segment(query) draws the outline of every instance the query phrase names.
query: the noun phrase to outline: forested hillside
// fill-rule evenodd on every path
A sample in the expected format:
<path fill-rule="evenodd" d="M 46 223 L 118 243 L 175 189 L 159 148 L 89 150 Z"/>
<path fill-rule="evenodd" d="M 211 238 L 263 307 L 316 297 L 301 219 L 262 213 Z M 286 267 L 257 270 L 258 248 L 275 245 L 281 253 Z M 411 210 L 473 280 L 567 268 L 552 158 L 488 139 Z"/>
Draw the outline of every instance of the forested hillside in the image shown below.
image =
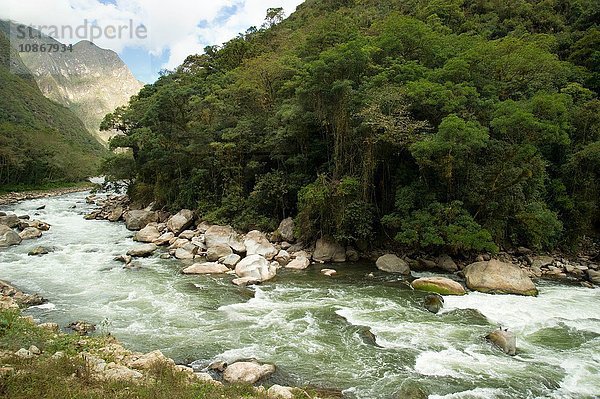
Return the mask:
<path fill-rule="evenodd" d="M 346 242 L 369 241 L 390 236 L 409 248 L 455 252 L 495 250 L 500 246 L 523 245 L 540 249 L 571 246 L 599 229 L 600 162 L 600 3 L 594 0 L 308 0 L 285 21 L 279 9 L 270 9 L 263 27 L 251 29 L 222 46 L 207 48 L 205 54 L 191 56 L 177 69 L 144 88 L 130 103 L 104 119 L 104 128 L 117 128 L 125 134 L 112 140 L 112 147 L 130 147 L 131 153 L 110 159 L 104 166 L 115 178 L 136 178 L 131 193 L 138 201 L 156 201 L 173 209 L 187 207 L 198 210 L 205 219 L 242 228 L 272 229 L 282 217 L 295 216 L 301 234 L 309 240 L 325 234 Z"/>
<path fill-rule="evenodd" d="M 18 186 L 37 186 L 45 184 L 77 181 L 97 173 L 101 157 L 104 153 L 102 146 L 91 136 L 82 123 L 73 113 L 64 107 L 45 98 L 40 91 L 35 81 L 21 61 L 18 54 L 12 49 L 4 33 L 0 32 L 0 189 L 11 188 Z"/>

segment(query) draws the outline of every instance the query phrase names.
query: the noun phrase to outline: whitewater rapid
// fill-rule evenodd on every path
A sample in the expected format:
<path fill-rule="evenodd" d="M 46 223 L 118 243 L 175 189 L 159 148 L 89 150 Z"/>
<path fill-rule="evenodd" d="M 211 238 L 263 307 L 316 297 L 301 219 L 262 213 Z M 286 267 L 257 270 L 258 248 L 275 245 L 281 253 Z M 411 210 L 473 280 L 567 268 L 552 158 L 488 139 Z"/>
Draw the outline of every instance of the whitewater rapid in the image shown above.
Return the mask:
<path fill-rule="evenodd" d="M 178 260 L 163 260 L 158 257 L 138 260 L 141 270 L 125 270 L 113 259 L 136 244 L 123 224 L 82 219 L 91 206 L 85 203 L 86 192 L 47 199 L 32 200 L 0 209 L 33 216 L 51 224 L 52 228 L 39 240 L 27 241 L 19 246 L 0 250 L 0 277 L 28 292 L 39 292 L 50 302 L 26 311 L 36 318 L 65 325 L 79 318 L 96 323 L 102 332 L 111 332 L 132 350 L 145 351 L 159 349 L 179 362 L 202 367 L 214 360 L 233 361 L 244 357 L 277 364 L 278 370 L 270 382 L 341 389 L 347 398 L 396 398 L 408 386 L 417 386 L 433 398 L 597 398 L 600 394 L 600 290 L 539 281 L 540 297 L 499 296 L 471 293 L 463 297 L 446 297 L 446 308 L 438 315 L 429 314 L 421 305 L 424 294 L 413 291 L 394 276 L 378 273 L 372 264 L 334 265 L 340 275 L 332 279 L 321 275 L 318 268 L 300 272 L 281 271 L 276 279 L 254 289 L 241 289 L 230 284 L 232 277 L 212 276 L 184 276 L 180 272 L 186 265 Z M 508 357 L 481 338 L 499 325 L 509 328 L 518 336 L 518 356 Z M 54 248 L 54 252 L 41 257 L 28 257 L 29 250 L 40 245 Z M 44 211 L 35 209 L 46 204 Z"/>

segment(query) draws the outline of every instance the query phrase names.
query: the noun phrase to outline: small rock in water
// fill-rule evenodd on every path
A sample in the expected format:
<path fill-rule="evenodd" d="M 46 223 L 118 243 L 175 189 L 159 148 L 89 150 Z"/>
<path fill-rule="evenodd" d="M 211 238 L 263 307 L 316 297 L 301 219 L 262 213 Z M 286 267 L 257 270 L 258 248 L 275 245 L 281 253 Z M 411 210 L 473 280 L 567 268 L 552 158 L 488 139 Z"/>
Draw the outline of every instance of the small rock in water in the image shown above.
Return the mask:
<path fill-rule="evenodd" d="M 28 256 L 39 256 L 47 254 L 54 251 L 52 249 L 40 246 L 39 246 L 29 251 Z"/>
<path fill-rule="evenodd" d="M 443 308 L 444 304 L 444 300 L 442 296 L 438 294 L 430 294 L 425 297 L 424 302 L 424 307 L 430 312 L 436 314 Z"/>
<path fill-rule="evenodd" d="M 127 265 L 127 264 L 131 263 L 132 259 L 132 257 L 128 255 L 122 255 L 115 257 L 114 260 L 125 264 Z"/>
<path fill-rule="evenodd" d="M 38 210 L 44 210 L 46 207 L 46 205 L 43 205 L 37 208 L 35 209 Z"/>
<path fill-rule="evenodd" d="M 501 328 L 492 332 L 485 337 L 486 339 L 494 344 L 501 349 L 507 354 L 511 356 L 516 356 L 516 336 L 511 332 L 506 329 Z"/>
<path fill-rule="evenodd" d="M 324 275 L 330 277 L 337 274 L 337 271 L 333 269 L 322 269 L 321 272 Z"/>

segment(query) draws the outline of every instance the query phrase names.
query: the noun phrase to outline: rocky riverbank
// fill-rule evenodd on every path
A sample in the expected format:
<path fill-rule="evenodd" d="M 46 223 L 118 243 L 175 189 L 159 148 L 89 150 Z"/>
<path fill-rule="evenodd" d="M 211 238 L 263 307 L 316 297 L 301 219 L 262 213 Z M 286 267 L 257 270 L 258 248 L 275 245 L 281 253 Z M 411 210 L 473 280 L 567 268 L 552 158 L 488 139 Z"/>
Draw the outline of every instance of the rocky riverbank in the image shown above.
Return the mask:
<path fill-rule="evenodd" d="M 116 383 L 126 384 L 132 391 L 142 386 L 146 389 L 156 383 L 160 377 L 157 373 L 170 375 L 180 384 L 189 385 L 189 392 L 200 391 L 219 395 L 214 397 L 238 397 L 225 394 L 233 389 L 235 393 L 247 391 L 249 395 L 243 397 L 273 399 L 318 398 L 302 389 L 272 384 L 268 389 L 261 385 L 254 387 L 252 385 L 265 380 L 276 371 L 276 366 L 269 364 L 261 364 L 254 360 L 241 360 L 229 365 L 224 363 L 214 364 L 200 371 L 184 365 L 178 365 L 171 359 L 165 356 L 158 350 L 147 353 L 134 352 L 125 348 L 111 335 L 87 336 L 96 329 L 92 324 L 79 321 L 63 327 L 53 323 L 37 323 L 31 316 L 19 316 L 19 309 L 42 303 L 44 301 L 38 294 L 27 294 L 7 283 L 0 281 L 0 364 L 0 376 L 9 381 L 13 378 L 18 381 L 18 375 L 30 373 L 41 363 L 50 362 L 54 368 L 65 362 L 77 366 L 78 371 L 69 377 L 87 385 L 87 380 L 101 385 Z M 176 388 L 167 386 L 161 388 L 175 392 Z M 70 334 L 63 332 L 69 329 L 77 332 Z M 60 384 L 60 381 L 52 381 L 52 384 Z M 36 382 L 29 379 L 28 384 Z"/>
<path fill-rule="evenodd" d="M 51 226 L 47 223 L 37 219 L 33 219 L 28 215 L 18 215 L 11 213 L 0 212 L 0 248 L 2 248 L 19 245 L 24 241 L 39 239 L 43 234 L 43 232 L 50 230 Z M 48 253 L 51 249 L 39 247 L 31 251 L 30 255 L 38 255 Z"/>
<path fill-rule="evenodd" d="M 74 187 L 60 188 L 45 190 L 37 190 L 18 192 L 12 192 L 4 194 L 0 194 L 0 205 L 10 205 L 21 201 L 59 196 L 71 193 L 86 191 L 92 187 L 92 184 L 87 184 Z"/>
<path fill-rule="evenodd" d="M 164 258 L 175 258 L 190 264 L 181 271 L 185 274 L 231 274 L 237 276 L 231 281 L 238 285 L 257 284 L 274 278 L 280 268 L 299 270 L 306 269 L 312 264 L 355 262 L 362 258 L 371 258 L 381 271 L 409 276 L 412 271 L 424 271 L 454 273 L 469 289 L 495 293 L 515 293 L 534 296 L 537 292 L 533 283 L 522 284 L 523 290 L 511 290 L 506 288 L 517 281 L 541 278 L 563 279 L 578 282 L 588 288 L 600 283 L 600 247 L 591 242 L 586 253 L 570 259 L 563 255 L 537 254 L 524 247 L 511 252 L 501 252 L 495 255 L 483 254 L 470 258 L 442 255 L 434 258 L 423 255 L 411 257 L 406 255 L 386 253 L 381 250 L 362 253 L 352 246 L 344 246 L 327 237 L 319 238 L 313 243 L 297 242 L 294 221 L 290 218 L 283 220 L 276 231 L 269 233 L 253 231 L 243 234 L 228 226 L 211 225 L 197 218 L 193 211 L 184 209 L 173 215 L 161 210 L 154 209 L 152 205 L 143 209 L 132 207 L 127 196 L 110 196 L 104 200 L 90 195 L 88 203 L 97 203 L 99 208 L 85 217 L 91 219 L 108 220 L 112 222 L 124 221 L 128 229 L 136 232 L 134 239 L 141 244 L 117 259 L 132 269 L 136 267 L 135 258 L 151 256 L 157 252 Z M 486 270 L 487 280 L 483 288 L 469 282 L 463 271 L 471 264 L 480 264 Z M 321 269 L 324 275 L 335 276 L 335 269 Z"/>

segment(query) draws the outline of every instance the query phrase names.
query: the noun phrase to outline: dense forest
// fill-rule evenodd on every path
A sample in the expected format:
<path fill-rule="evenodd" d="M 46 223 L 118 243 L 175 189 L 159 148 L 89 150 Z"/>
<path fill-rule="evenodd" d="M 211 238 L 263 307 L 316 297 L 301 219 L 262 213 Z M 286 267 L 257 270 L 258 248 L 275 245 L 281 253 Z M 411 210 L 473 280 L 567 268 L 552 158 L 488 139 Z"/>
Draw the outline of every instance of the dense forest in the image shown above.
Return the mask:
<path fill-rule="evenodd" d="M 538 249 L 573 248 L 583 236 L 596 233 L 600 224 L 600 2 L 588 0 L 308 0 L 286 20 L 281 9 L 269 9 L 263 26 L 251 29 L 221 46 L 207 47 L 204 54 L 190 56 L 177 70 L 168 72 L 103 120 L 104 129 L 118 129 L 124 134 L 113 139 L 111 147 L 131 149 L 107 160 L 103 168 L 114 178 L 136 181 L 129 193 L 140 202 L 154 201 L 173 210 L 184 207 L 194 209 L 207 221 L 232 224 L 241 229 L 273 229 L 283 217 L 295 216 L 300 235 L 309 240 L 325 234 L 347 243 L 366 243 L 391 236 L 401 246 L 428 251 L 469 252 L 521 245 Z"/>
<path fill-rule="evenodd" d="M 79 181 L 96 173 L 105 150 L 91 135 L 80 120 L 68 109 L 44 97 L 30 73 L 12 47 L 5 33 L 0 30 L 0 191 L 25 187 L 34 187 L 59 183 Z"/>

